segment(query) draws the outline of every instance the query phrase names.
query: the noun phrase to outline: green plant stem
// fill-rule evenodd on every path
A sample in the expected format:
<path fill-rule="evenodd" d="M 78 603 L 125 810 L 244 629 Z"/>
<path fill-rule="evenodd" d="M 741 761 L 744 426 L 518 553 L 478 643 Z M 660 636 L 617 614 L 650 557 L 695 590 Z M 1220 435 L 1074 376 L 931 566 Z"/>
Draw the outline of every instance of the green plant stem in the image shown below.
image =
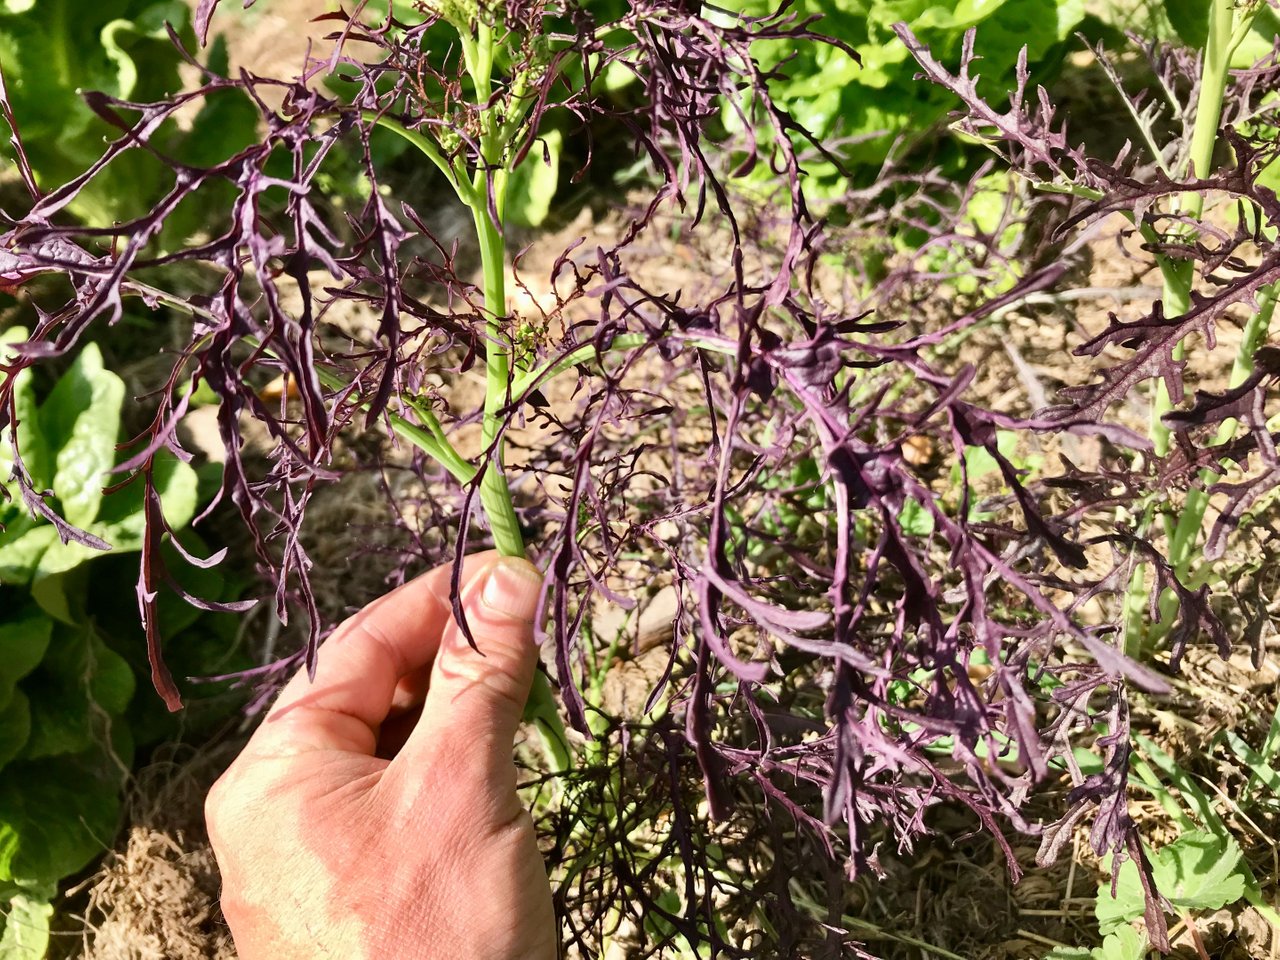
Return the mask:
<path fill-rule="evenodd" d="M 524 545 L 503 469 L 501 430 L 504 410 L 508 405 L 510 386 L 510 338 L 505 326 L 505 253 L 503 239 L 486 206 L 476 205 L 472 211 L 481 248 L 486 314 L 486 391 L 482 432 L 483 445 L 490 453 L 481 482 L 480 493 L 498 551 L 511 556 L 524 556 Z"/>
<path fill-rule="evenodd" d="M 496 138 L 494 110 L 484 108 L 491 98 L 494 51 L 492 28 L 482 20 L 477 21 L 474 41 L 466 29 L 458 29 L 463 43 L 465 63 L 474 85 L 477 104 L 481 106 L 480 160 L 471 179 L 470 190 L 458 194 L 471 210 L 482 260 L 484 308 L 486 315 L 486 390 L 481 435 L 488 459 L 480 482 L 480 495 L 498 551 L 507 556 L 524 556 L 525 548 L 503 468 L 502 438 L 503 412 L 509 402 L 511 341 L 508 329 L 505 282 L 506 256 L 502 215 L 505 204 L 505 180 L 490 175 L 492 171 L 502 168 L 502 145 Z"/>
<path fill-rule="evenodd" d="M 1139 563 L 1135 565 L 1124 595 L 1122 611 L 1123 653 L 1130 658 L 1138 658 L 1148 637 L 1150 625 L 1146 623 L 1147 616 L 1146 563 Z"/>
<path fill-rule="evenodd" d="M 1163 284 L 1162 301 L 1167 318 L 1184 315 L 1190 307 L 1191 272 L 1189 264 L 1171 264 L 1168 269 L 1162 265 Z M 1174 408 L 1165 378 L 1156 378 L 1150 412 L 1149 434 L 1156 456 L 1163 458 L 1169 453 L 1170 433 L 1162 418 Z M 1185 341 L 1179 341 L 1172 350 L 1175 364 L 1181 362 L 1185 355 Z"/>
<path fill-rule="evenodd" d="M 528 372 L 518 375 L 513 379 L 510 392 L 512 398 L 517 401 L 558 374 L 575 366 L 595 360 L 602 354 L 607 352 L 629 350 L 649 342 L 651 338 L 647 333 L 618 334 L 603 347 L 588 343 L 557 359 L 548 361 Z M 731 356 L 735 354 L 737 349 L 736 343 L 726 340 L 692 336 L 685 339 L 700 349 Z"/>
<path fill-rule="evenodd" d="M 475 207 L 476 198 L 471 186 L 464 173 L 453 163 L 445 159 L 444 155 L 430 138 L 415 130 L 408 129 L 392 117 L 366 109 L 362 114 L 363 118 L 396 134 L 411 144 L 443 174 L 461 200 L 470 207 Z"/>
<path fill-rule="evenodd" d="M 505 556 L 525 557 L 525 545 L 503 468 L 501 432 L 507 406 L 524 392 L 513 390 L 510 382 L 511 342 L 507 329 L 505 277 L 506 253 L 502 218 L 508 173 L 502 161 L 506 137 L 496 125 L 491 99 L 495 48 L 492 26 L 478 21 L 474 38 L 466 24 L 454 23 L 482 114 L 481 161 L 470 178 L 459 159 L 447 159 L 437 143 L 420 132 L 406 128 L 394 118 L 371 111 L 363 111 L 363 118 L 397 134 L 417 149 L 442 174 L 472 214 L 481 254 L 486 325 L 486 393 L 481 436 L 489 458 L 482 468 L 479 495 L 498 552 Z M 393 432 L 422 449 L 461 482 L 470 484 L 481 470 L 457 454 L 428 406 L 411 398 L 404 401 L 424 423 L 426 430 L 393 413 L 388 416 Z M 524 719 L 535 724 L 555 774 L 571 769 L 573 759 L 567 736 L 546 676 L 537 671 L 524 712 Z M 319 371 L 320 379 L 334 390 L 347 385 L 331 373 Z"/>
<path fill-rule="evenodd" d="M 73 85 L 70 44 L 72 35 L 68 29 L 67 20 L 67 0 L 53 0 L 45 12 L 49 17 L 46 36 L 49 40 L 53 51 L 54 66 L 64 86 L 69 87 Z"/>
<path fill-rule="evenodd" d="M 1217 141 L 1231 52 L 1238 43 L 1235 0 L 1210 0 L 1208 34 L 1205 48 L 1188 160 L 1190 177 L 1205 177 L 1210 172 L 1213 154 Z M 1133 657 L 1165 633 L 1178 609 L 1175 594 L 1170 615 L 1165 615 L 1166 597 L 1160 597 L 1161 618 L 1158 624 L 1146 623 L 1143 611 L 1147 603 L 1146 564 L 1135 566 L 1124 600 L 1124 643 L 1126 652 Z M 1191 307 L 1191 292 L 1194 279 L 1194 262 L 1157 257 L 1163 283 L 1162 301 L 1166 317 L 1184 316 Z M 1174 408 L 1166 381 L 1159 377 L 1155 382 L 1150 412 L 1149 433 L 1155 455 L 1162 458 L 1169 453 L 1170 431 L 1162 419 Z M 1192 221 L 1203 214 L 1203 193 L 1190 191 L 1181 198 L 1178 211 Z M 1171 514 L 1163 512 L 1160 518 L 1168 540 L 1173 541 L 1178 523 Z M 1173 349 L 1173 361 L 1178 364 L 1185 358 L 1186 342 L 1181 340 Z M 1149 529 L 1154 512 L 1148 509 L 1143 518 L 1143 529 Z M 1156 238 L 1151 227 L 1143 227 L 1143 235 L 1149 242 Z M 1183 231 L 1189 242 L 1195 238 L 1189 227 Z"/>
<path fill-rule="evenodd" d="M 1270 285 L 1259 294 L 1259 308 L 1246 323 L 1229 378 L 1229 388 L 1238 387 L 1254 373 L 1254 355 L 1266 339 L 1276 304 L 1277 289 Z M 1200 473 L 1201 487 L 1190 490 L 1169 549 L 1170 562 L 1180 569 L 1191 559 L 1191 552 L 1200 531 L 1204 514 L 1208 504 L 1207 488 L 1217 481 L 1219 474 L 1210 468 Z M 1214 446 L 1225 444 L 1234 438 L 1239 424 L 1233 419 L 1227 419 L 1219 426 L 1214 439 Z"/>
<path fill-rule="evenodd" d="M 525 556 L 525 547 L 504 473 L 501 440 L 501 413 L 508 403 L 510 364 L 510 338 L 503 326 L 506 314 L 505 273 L 505 247 L 501 221 L 495 222 L 488 202 L 492 192 L 495 207 L 500 217 L 505 198 L 500 194 L 506 183 L 488 179 L 483 167 L 500 159 L 501 146 L 491 132 L 480 138 L 484 162 L 471 181 L 443 156 L 435 143 L 419 132 L 407 129 L 388 116 L 365 112 L 366 118 L 396 133 L 418 149 L 446 177 L 461 201 L 471 209 L 482 259 L 484 305 L 486 314 L 486 392 L 482 434 L 483 444 L 490 454 L 481 479 L 480 496 L 497 548 L 505 556 Z M 482 27 L 479 43 L 464 35 L 464 56 L 481 102 L 488 99 L 491 86 L 492 50 L 491 30 Z"/>
<path fill-rule="evenodd" d="M 427 428 L 425 429 L 394 413 L 387 414 L 393 433 L 416 446 L 443 466 L 461 483 L 471 483 L 477 472 L 476 468 L 457 453 L 448 439 L 434 414 L 425 403 L 412 398 L 405 401 Z M 317 378 L 329 389 L 338 390 L 345 389 L 350 385 L 335 373 L 316 367 Z M 364 410 L 368 408 L 368 403 L 357 396 L 356 400 Z"/>
<path fill-rule="evenodd" d="M 1217 141 L 1231 52 L 1234 46 L 1235 0 L 1210 0 L 1209 25 L 1190 147 L 1188 175 L 1193 178 L 1208 176 Z M 1160 264 L 1164 281 L 1164 315 L 1171 317 L 1181 316 L 1189 310 L 1191 289 L 1194 277 L 1194 264 L 1190 261 L 1171 262 L 1166 260 Z M 1157 454 L 1162 457 L 1168 453 L 1169 431 L 1161 418 L 1173 409 L 1166 383 L 1159 378 L 1152 406 L 1150 434 Z M 1192 221 L 1202 215 L 1204 199 L 1202 192 L 1190 191 L 1181 198 L 1180 212 Z M 1174 361 L 1181 361 L 1185 353 L 1185 343 L 1179 343 L 1174 349 Z"/>
<path fill-rule="evenodd" d="M 451 444 L 434 414 L 426 403 L 414 398 L 407 398 L 406 402 L 424 424 L 426 429 L 391 411 L 386 414 L 394 434 L 416 446 L 443 466 L 461 483 L 466 484 L 474 480 L 478 470 L 462 457 Z M 332 390 L 345 390 L 351 384 L 332 372 L 316 366 L 315 373 L 322 384 Z M 244 336 L 245 342 L 273 357 L 279 359 L 275 352 L 263 346 L 255 336 Z M 369 409 L 369 403 L 361 399 L 358 394 L 353 398 L 361 409 Z"/>
<path fill-rule="evenodd" d="M 506 172 L 502 160 L 503 145 L 495 129 L 495 113 L 492 107 L 482 110 L 481 158 L 468 190 L 458 189 L 466 181 L 460 176 L 453 181 L 459 196 L 472 212 L 481 254 L 486 325 L 486 392 L 481 436 L 488 456 L 480 482 L 480 496 L 497 549 L 502 555 L 524 557 L 525 546 L 503 467 L 502 440 L 503 411 L 509 403 L 511 342 L 507 326 L 505 279 L 506 255 L 502 217 L 505 205 Z M 545 674 L 538 671 L 524 710 L 524 718 L 535 725 L 555 774 L 570 770 L 573 760 L 563 723 Z M 466 29 L 458 29 L 463 42 L 465 60 L 475 86 L 477 102 L 483 106 L 491 99 L 494 50 L 492 28 L 482 21 L 477 24 L 477 38 L 473 43 Z"/>

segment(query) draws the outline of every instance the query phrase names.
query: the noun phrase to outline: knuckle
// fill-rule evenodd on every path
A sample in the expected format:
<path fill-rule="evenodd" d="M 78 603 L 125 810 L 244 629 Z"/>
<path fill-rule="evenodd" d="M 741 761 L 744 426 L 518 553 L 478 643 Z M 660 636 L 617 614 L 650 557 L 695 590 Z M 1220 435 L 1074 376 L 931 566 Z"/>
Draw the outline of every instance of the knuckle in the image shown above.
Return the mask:
<path fill-rule="evenodd" d="M 406 653 L 401 644 L 388 634 L 384 627 L 372 618 L 362 617 L 351 622 L 347 640 L 362 638 L 378 651 L 379 655 L 390 663 L 397 676 L 401 676 L 408 672 L 410 668 L 406 660 Z"/>
<path fill-rule="evenodd" d="M 211 838 L 221 831 L 222 818 L 225 802 L 225 794 L 228 790 L 228 773 L 223 773 L 209 789 L 206 795 L 204 803 L 204 819 Z"/>
<path fill-rule="evenodd" d="M 206 827 L 212 842 L 216 843 L 225 838 L 228 832 L 244 819 L 242 815 L 251 799 L 238 759 L 216 779 L 206 793 L 203 809 Z"/>
<path fill-rule="evenodd" d="M 238 779 L 230 769 L 222 775 L 210 788 L 206 795 L 203 810 L 206 829 L 211 845 L 215 847 L 224 846 L 228 843 L 242 819 L 239 815 L 238 807 L 242 808 L 240 787 Z"/>
<path fill-rule="evenodd" d="M 520 712 L 523 708 L 527 694 L 520 681 L 508 672 L 487 662 L 473 652 L 470 657 L 461 657 L 454 670 L 460 699 L 479 696 L 488 702 Z"/>

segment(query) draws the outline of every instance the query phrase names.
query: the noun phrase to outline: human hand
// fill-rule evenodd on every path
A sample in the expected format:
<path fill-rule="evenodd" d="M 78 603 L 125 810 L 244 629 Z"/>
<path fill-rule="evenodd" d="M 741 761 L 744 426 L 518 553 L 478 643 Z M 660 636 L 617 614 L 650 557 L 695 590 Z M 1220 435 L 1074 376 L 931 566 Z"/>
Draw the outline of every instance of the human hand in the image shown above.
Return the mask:
<path fill-rule="evenodd" d="M 208 794 L 205 820 L 223 880 L 222 907 L 242 960 L 458 960 L 556 957 L 556 933 L 549 886 L 531 818 L 518 799 L 512 745 L 537 662 L 532 622 L 542 577 L 530 563 L 490 552 L 466 558 L 463 574 L 463 606 L 481 654 L 472 649 L 451 616 L 448 567 L 437 568 L 376 601 L 341 626 L 321 647 L 314 683 L 302 671 L 291 680 L 246 747 Z"/>

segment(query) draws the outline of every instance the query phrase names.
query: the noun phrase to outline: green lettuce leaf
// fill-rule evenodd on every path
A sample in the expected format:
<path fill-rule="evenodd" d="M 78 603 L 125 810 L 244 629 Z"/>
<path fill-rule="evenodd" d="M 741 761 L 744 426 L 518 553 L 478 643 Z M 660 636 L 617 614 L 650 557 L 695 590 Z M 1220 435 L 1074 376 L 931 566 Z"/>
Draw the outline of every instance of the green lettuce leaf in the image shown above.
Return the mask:
<path fill-rule="evenodd" d="M 3 929 L 0 933 L 0 960 L 43 960 L 48 950 L 50 935 L 50 921 L 54 910 L 47 896 L 42 896 L 36 891 L 13 894 L 3 905 L 4 916 Z"/>
<path fill-rule="evenodd" d="M 0 779 L 0 881 L 24 885 L 51 884 L 79 870 L 103 852 L 114 839 L 120 806 L 119 794 L 124 772 L 104 751 L 94 751 L 83 755 L 47 758 L 35 763 L 12 763 Z"/>
<path fill-rule="evenodd" d="M 6 706 L 0 709 L 0 769 L 19 754 L 28 742 L 31 730 L 31 720 L 29 703 L 24 693 L 20 690 L 15 690 L 11 695 Z"/>
<path fill-rule="evenodd" d="M 124 381 L 106 369 L 97 344 L 89 343 L 81 350 L 71 367 L 61 377 L 39 410 L 41 431 L 50 442 L 58 443 L 52 487 L 60 503 L 62 516 L 75 527 L 87 527 L 96 519 L 103 496 L 103 487 L 109 483 L 108 472 L 116 461 L 116 448 L 125 393 Z"/>
<path fill-rule="evenodd" d="M 22 684 L 31 702 L 31 735 L 21 755 L 23 760 L 78 753 L 106 744 L 111 734 L 112 719 L 125 711 L 134 692 L 135 680 L 128 663 L 88 628 L 58 627 L 43 662 Z"/>
<path fill-rule="evenodd" d="M 18 683 L 39 665 L 49 645 L 52 633 L 52 624 L 35 605 L 29 603 L 16 609 L 8 608 L 6 619 L 0 620 L 0 706 L 7 705 Z"/>

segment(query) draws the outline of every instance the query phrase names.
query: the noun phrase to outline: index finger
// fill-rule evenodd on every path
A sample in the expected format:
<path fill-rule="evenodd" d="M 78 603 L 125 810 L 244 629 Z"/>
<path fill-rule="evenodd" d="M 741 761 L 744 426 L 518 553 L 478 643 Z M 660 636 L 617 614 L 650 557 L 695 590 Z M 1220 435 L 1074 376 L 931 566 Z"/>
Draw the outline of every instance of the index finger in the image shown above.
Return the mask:
<path fill-rule="evenodd" d="M 315 678 L 311 680 L 303 668 L 290 680 L 251 740 L 259 747 L 267 744 L 293 752 L 329 749 L 374 756 L 379 729 L 391 708 L 397 684 L 404 677 L 433 663 L 443 631 L 453 618 L 449 598 L 451 564 L 446 564 L 406 583 L 372 603 L 343 623 L 322 645 L 318 653 Z M 465 557 L 462 583 L 489 558 L 485 553 Z"/>

